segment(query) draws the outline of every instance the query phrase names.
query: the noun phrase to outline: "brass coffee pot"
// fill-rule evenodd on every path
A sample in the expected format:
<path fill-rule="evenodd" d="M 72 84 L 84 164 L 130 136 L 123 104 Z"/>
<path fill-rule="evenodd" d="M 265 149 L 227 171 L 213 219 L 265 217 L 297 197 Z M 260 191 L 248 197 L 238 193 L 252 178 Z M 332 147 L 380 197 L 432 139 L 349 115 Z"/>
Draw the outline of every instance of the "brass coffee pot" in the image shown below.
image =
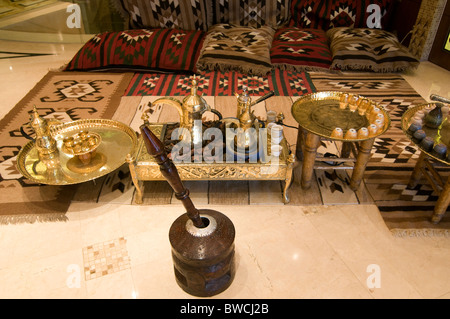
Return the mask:
<path fill-rule="evenodd" d="M 242 146 L 245 148 L 251 147 L 251 144 L 255 143 L 254 139 L 252 139 L 251 134 L 252 134 L 248 129 L 252 128 L 259 129 L 260 125 L 259 121 L 254 114 L 253 106 L 275 95 L 274 91 L 271 91 L 253 102 L 251 98 L 248 93 L 248 89 L 244 87 L 241 94 L 236 92 L 235 95 L 237 99 L 237 112 L 236 116 L 239 122 L 239 128 L 243 130 L 240 132 L 244 134 L 240 136 L 241 137 L 236 139 L 238 146 Z"/>
<path fill-rule="evenodd" d="M 192 81 L 191 94 L 185 97 L 182 102 L 172 97 L 166 97 L 155 100 L 152 104 L 168 104 L 174 106 L 178 110 L 180 117 L 180 128 L 185 128 L 191 133 L 191 142 L 194 144 L 202 144 L 203 128 L 197 121 L 202 121 L 202 115 L 208 111 L 217 115 L 221 121 L 222 117 L 221 113 L 209 106 L 202 96 L 197 93 L 197 84 L 198 84 L 195 74 Z"/>
<path fill-rule="evenodd" d="M 252 107 L 257 104 L 275 95 L 274 91 L 271 91 L 253 102 L 251 98 L 248 93 L 248 89 L 244 88 L 242 93 L 240 94 L 236 92 L 235 95 L 237 99 L 237 113 L 236 117 L 238 118 L 239 122 L 239 127 L 245 130 L 251 127 L 253 127 L 256 120 L 256 116 L 254 115 L 254 111 L 252 111 Z"/>
<path fill-rule="evenodd" d="M 41 160 L 46 159 L 53 156 L 54 154 L 58 152 L 57 145 L 55 139 L 51 136 L 50 131 L 50 126 L 47 120 L 40 116 L 37 110 L 36 106 L 33 107 L 33 112 L 31 115 L 30 125 L 34 130 L 36 135 L 35 142 L 35 146 L 38 151 L 39 156 Z"/>
<path fill-rule="evenodd" d="M 239 122 L 239 127 L 243 129 L 243 130 L 247 130 L 248 128 L 253 127 L 256 117 L 251 109 L 251 105 L 252 103 L 251 98 L 248 93 L 248 89 L 244 88 L 242 94 L 235 93 L 237 100 L 237 113 L 236 117 L 238 118 Z"/>

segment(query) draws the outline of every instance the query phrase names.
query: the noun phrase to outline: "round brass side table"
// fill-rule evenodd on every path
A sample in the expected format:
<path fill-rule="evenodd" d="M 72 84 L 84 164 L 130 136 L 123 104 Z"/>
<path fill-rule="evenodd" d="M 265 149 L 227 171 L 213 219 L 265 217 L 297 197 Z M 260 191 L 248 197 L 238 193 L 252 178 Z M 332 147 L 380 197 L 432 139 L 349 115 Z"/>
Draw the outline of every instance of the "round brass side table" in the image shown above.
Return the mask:
<path fill-rule="evenodd" d="M 408 188 L 414 188 L 417 184 L 422 176 L 426 178 L 435 192 L 437 193 L 439 197 L 436 203 L 433 214 L 431 218 L 432 223 L 437 224 L 441 221 L 450 203 L 450 176 L 445 183 L 440 175 L 438 170 L 434 167 L 439 164 L 449 167 L 450 163 L 446 158 L 441 158 L 434 153 L 426 150 L 413 138 L 413 134 L 409 130 L 409 128 L 417 111 L 427 109 L 431 109 L 435 103 L 428 103 L 415 106 L 409 109 L 402 115 L 401 124 L 402 129 L 405 134 L 418 148 L 421 152 L 408 183 Z M 435 139 L 439 129 L 430 128 L 424 125 L 422 128 L 428 137 Z M 450 136 L 445 137 L 450 139 Z"/>
<path fill-rule="evenodd" d="M 326 92 L 317 92 L 303 96 L 292 105 L 291 112 L 294 118 L 299 123 L 299 131 L 297 141 L 297 150 L 301 150 L 302 154 L 297 154 L 298 157 L 303 159 L 302 168 L 301 185 L 304 190 L 309 189 L 311 185 L 314 170 L 315 162 L 319 160 L 325 161 L 316 157 L 321 138 L 330 140 L 343 142 L 342 158 L 331 159 L 327 158 L 326 161 L 355 161 L 350 182 L 350 188 L 355 191 L 359 188 L 366 167 L 371 155 L 371 151 L 375 138 L 385 132 L 390 127 L 390 118 L 386 111 L 381 107 L 377 106 L 375 102 L 368 100 L 368 108 L 363 110 L 346 108 L 340 106 L 341 96 L 349 93 L 334 91 L 328 91 Z M 351 128 L 358 130 L 363 127 L 368 127 L 371 123 L 366 115 L 373 111 L 375 106 L 384 119 L 383 125 L 377 132 L 362 138 L 341 138 L 332 136 L 333 130 L 337 127 L 341 128 L 344 132 Z M 354 94 L 349 94 L 357 100 L 365 99 L 365 97 Z M 355 152 L 356 159 L 350 159 L 349 156 L 351 151 Z"/>

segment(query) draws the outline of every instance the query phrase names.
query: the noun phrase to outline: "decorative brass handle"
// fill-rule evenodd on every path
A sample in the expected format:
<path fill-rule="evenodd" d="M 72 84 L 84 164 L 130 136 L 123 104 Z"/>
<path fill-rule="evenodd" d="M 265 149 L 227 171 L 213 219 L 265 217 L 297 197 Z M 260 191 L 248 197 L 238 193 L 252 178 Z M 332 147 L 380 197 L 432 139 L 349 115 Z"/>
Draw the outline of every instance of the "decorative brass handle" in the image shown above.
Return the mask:
<path fill-rule="evenodd" d="M 223 116 L 222 115 L 218 110 L 214 109 L 212 109 L 208 110 L 218 116 L 218 119 L 219 121 L 222 120 Z"/>

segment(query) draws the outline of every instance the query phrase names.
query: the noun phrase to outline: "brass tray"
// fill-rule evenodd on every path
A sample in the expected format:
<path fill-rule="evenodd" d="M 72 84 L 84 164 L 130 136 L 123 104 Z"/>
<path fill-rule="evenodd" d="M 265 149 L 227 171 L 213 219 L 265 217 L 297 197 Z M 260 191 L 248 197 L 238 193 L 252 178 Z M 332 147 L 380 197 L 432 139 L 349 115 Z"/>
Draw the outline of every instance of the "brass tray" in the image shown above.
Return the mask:
<path fill-rule="evenodd" d="M 348 109 L 350 108 L 342 109 L 339 107 L 340 97 L 345 92 L 333 91 L 327 91 L 325 92 L 318 92 L 309 94 L 301 97 L 292 105 L 291 112 L 294 118 L 299 124 L 303 128 L 312 133 L 325 138 L 330 139 L 344 141 L 360 141 L 369 139 L 367 138 L 354 138 L 350 139 L 331 137 L 331 134 L 335 127 L 340 127 L 344 132 L 351 128 L 358 130 L 363 127 L 367 127 L 370 123 L 364 115 L 359 115 L 357 111 L 353 112 Z M 374 136 L 369 137 L 374 138 L 384 133 L 390 127 L 390 119 L 388 113 L 380 106 L 373 101 L 368 99 L 371 105 L 368 109 L 370 111 L 375 105 L 379 108 L 385 119 L 383 128 Z M 365 98 L 365 97 L 355 94 L 358 98 Z"/>
<path fill-rule="evenodd" d="M 432 152 L 425 151 L 419 144 L 416 144 L 412 138 L 412 134 L 408 130 L 411 123 L 411 120 L 414 116 L 417 111 L 432 107 L 437 103 L 427 103 L 425 104 L 418 105 L 409 109 L 402 114 L 401 125 L 402 129 L 406 136 L 422 151 L 435 160 L 448 165 L 450 164 L 446 159 L 442 159 L 438 157 Z M 423 125 L 421 130 L 425 130 L 426 136 L 436 139 L 438 133 L 438 129 L 434 129 Z M 444 136 L 441 140 L 436 142 L 442 142 L 447 146 L 450 151 L 450 136 Z"/>
<path fill-rule="evenodd" d="M 39 158 L 37 149 L 34 146 L 34 141 L 28 142 L 20 151 L 17 158 L 17 168 L 22 175 L 32 181 L 43 184 L 56 185 L 67 185 L 80 183 L 98 178 L 107 174 L 115 170 L 125 163 L 127 154 L 134 155 L 137 149 L 138 141 L 136 133 L 129 126 L 117 121 L 102 119 L 86 119 L 55 125 L 50 128 L 50 133 L 57 143 L 58 155 L 56 159 L 52 161 L 53 165 L 49 166 L 43 163 Z M 63 140 L 66 136 L 70 136 L 82 130 L 85 130 L 97 133 L 101 136 L 102 141 L 96 150 L 97 154 L 94 161 L 87 165 L 77 165 L 74 156 L 62 152 Z"/>

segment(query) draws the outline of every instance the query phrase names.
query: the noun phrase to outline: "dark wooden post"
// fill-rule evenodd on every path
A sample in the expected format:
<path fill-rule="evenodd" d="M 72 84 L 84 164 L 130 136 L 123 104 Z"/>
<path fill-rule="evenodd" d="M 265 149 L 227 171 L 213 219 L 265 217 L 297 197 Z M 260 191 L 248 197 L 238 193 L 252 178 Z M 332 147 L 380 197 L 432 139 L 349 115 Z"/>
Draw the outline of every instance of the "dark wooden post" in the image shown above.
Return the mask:
<path fill-rule="evenodd" d="M 166 153 L 162 142 L 153 134 L 149 128 L 143 125 L 141 131 L 148 153 L 153 156 L 159 165 L 162 173 L 174 190 L 177 198 L 181 201 L 187 212 L 176 219 L 169 230 L 169 238 L 172 248 L 172 256 L 176 281 L 183 290 L 195 296 L 205 297 L 217 294 L 227 289 L 233 280 L 235 274 L 234 247 L 235 229 L 233 223 L 223 214 L 217 211 L 206 209 L 197 210 L 189 197 L 189 192 L 183 185 L 175 166 Z"/>
<path fill-rule="evenodd" d="M 167 155 L 165 151 L 164 146 L 162 143 L 147 126 L 143 125 L 140 128 L 148 153 L 153 156 L 159 165 L 161 172 L 175 192 L 176 198 L 181 201 L 189 217 L 193 222 L 194 226 L 201 228 L 205 227 L 198 211 L 195 207 L 189 196 L 189 190 L 185 188 L 180 178 L 176 167 Z"/>

